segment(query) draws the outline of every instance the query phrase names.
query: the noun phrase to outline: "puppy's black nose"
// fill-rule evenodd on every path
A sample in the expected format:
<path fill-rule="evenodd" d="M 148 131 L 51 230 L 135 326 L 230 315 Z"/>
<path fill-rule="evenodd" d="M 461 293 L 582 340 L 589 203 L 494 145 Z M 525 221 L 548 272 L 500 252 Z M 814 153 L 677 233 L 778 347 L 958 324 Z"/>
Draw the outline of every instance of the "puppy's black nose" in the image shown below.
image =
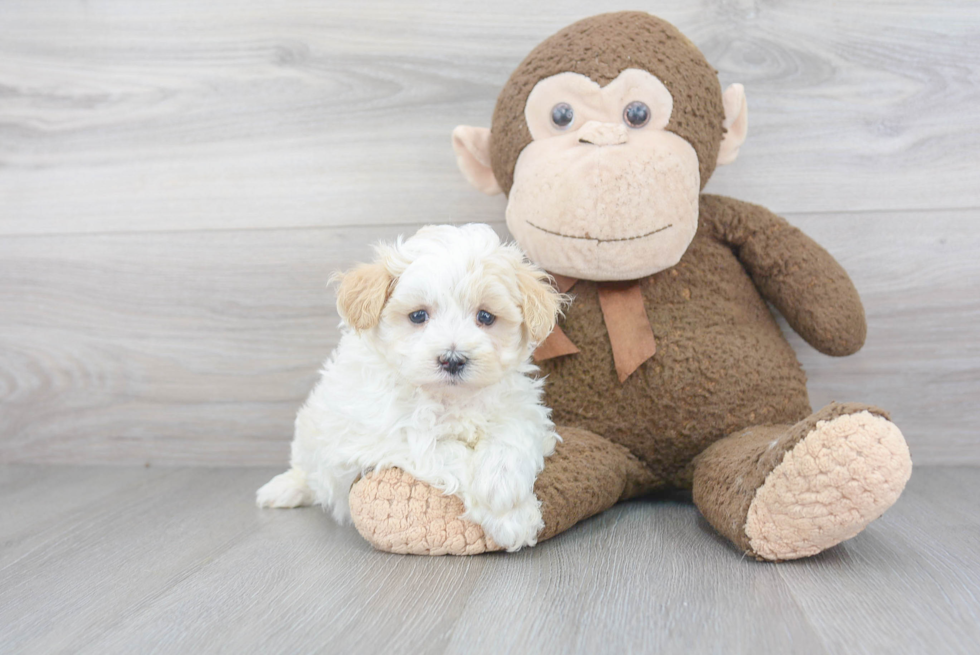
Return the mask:
<path fill-rule="evenodd" d="M 440 356 L 438 359 L 439 364 L 442 369 L 453 376 L 459 375 L 468 361 L 467 358 L 454 351 Z"/>

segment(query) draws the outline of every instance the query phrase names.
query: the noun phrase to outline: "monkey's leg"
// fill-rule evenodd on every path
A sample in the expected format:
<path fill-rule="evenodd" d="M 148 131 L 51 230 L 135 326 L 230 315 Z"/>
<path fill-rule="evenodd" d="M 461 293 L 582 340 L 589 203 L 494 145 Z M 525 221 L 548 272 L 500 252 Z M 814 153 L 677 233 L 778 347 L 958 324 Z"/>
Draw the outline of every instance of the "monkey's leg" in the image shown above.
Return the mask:
<path fill-rule="evenodd" d="M 693 500 L 711 525 L 746 553 L 761 560 L 779 561 L 811 556 L 858 534 L 868 523 L 877 518 L 898 499 L 911 473 L 911 461 L 904 437 L 883 411 L 866 405 L 833 403 L 795 425 L 759 426 L 743 430 L 713 444 L 695 459 Z"/>
<path fill-rule="evenodd" d="M 465 510 L 462 501 L 455 496 L 448 496 L 398 469 L 389 469 L 376 474 L 370 474 L 354 484 L 350 493 L 350 505 L 354 524 L 365 539 L 380 550 L 404 554 L 445 555 L 471 555 L 501 549 L 486 537 L 480 527 L 461 518 Z M 540 502 L 545 527 L 538 536 L 539 542 L 552 537 L 621 500 L 641 494 L 660 485 L 651 472 L 624 448 L 585 430 L 561 427 L 557 430 L 564 440 L 557 445 L 555 454 L 548 458 L 535 483 L 535 493 Z"/>

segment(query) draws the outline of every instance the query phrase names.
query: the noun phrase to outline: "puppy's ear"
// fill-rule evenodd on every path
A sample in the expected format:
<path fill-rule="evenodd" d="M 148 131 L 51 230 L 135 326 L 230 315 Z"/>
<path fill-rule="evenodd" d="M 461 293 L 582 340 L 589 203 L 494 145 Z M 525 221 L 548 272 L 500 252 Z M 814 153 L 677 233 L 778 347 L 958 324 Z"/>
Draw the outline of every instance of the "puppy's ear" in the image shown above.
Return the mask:
<path fill-rule="evenodd" d="M 531 341 L 541 343 L 554 329 L 558 315 L 567 301 L 567 297 L 560 293 L 553 285 L 549 275 L 526 262 L 521 261 L 517 266 L 517 274 L 518 286 L 521 297 L 520 302 L 524 318 L 524 323 Z"/>
<path fill-rule="evenodd" d="M 390 294 L 394 281 L 394 277 L 381 261 L 369 264 L 362 264 L 343 274 L 339 274 L 334 278 L 340 281 L 337 293 L 337 308 L 340 315 L 351 327 L 358 331 L 366 330 L 374 327 L 379 323 L 382 310 Z"/>

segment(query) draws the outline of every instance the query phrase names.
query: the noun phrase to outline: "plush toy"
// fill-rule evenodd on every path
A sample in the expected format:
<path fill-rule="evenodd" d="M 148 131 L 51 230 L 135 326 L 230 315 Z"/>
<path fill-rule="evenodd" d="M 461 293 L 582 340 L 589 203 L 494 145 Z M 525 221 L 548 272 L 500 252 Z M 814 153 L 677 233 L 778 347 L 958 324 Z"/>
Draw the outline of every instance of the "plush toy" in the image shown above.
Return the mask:
<path fill-rule="evenodd" d="M 811 411 L 802 368 L 767 305 L 768 300 L 804 339 L 823 354 L 845 357 L 862 347 L 867 329 L 860 299 L 846 272 L 822 247 L 764 207 L 701 192 L 716 166 L 733 162 L 748 130 L 746 100 L 740 84 L 721 90 L 716 73 L 693 44 L 671 24 L 639 11 L 594 16 L 565 28 L 536 47 L 513 73 L 497 100 L 491 130 L 459 126 L 452 136 L 458 162 L 467 179 L 484 193 L 507 193 L 506 223 L 520 246 L 574 298 L 566 317 L 534 354 L 546 379 L 546 399 L 563 440 L 535 484 L 545 523 L 539 542 L 622 500 L 664 489 L 688 489 L 708 522 L 746 554 L 769 561 L 811 556 L 857 534 L 897 500 L 912 470 L 905 438 L 884 411 L 854 402 Z M 376 548 L 401 553 L 470 554 L 497 549 L 478 527 L 463 520 L 461 503 L 395 469 L 366 476 L 351 489 L 355 525 Z"/>

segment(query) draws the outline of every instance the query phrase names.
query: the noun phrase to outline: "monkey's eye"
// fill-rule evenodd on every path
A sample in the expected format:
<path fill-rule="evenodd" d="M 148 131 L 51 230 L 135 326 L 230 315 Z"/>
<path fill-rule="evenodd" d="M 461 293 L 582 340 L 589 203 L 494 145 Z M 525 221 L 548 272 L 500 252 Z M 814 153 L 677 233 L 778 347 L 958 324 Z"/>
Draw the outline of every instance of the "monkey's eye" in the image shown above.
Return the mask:
<path fill-rule="evenodd" d="M 567 103 L 562 102 L 557 104 L 552 108 L 551 115 L 551 120 L 554 125 L 560 129 L 565 129 L 574 121 L 574 113 L 572 107 Z"/>
<path fill-rule="evenodd" d="M 411 313 L 408 315 L 411 322 L 415 324 L 422 324 L 426 322 L 428 318 L 428 314 L 426 310 L 421 309 Z"/>
<path fill-rule="evenodd" d="M 625 122 L 631 127 L 636 128 L 642 127 L 650 120 L 650 112 L 648 106 L 642 102 L 638 101 L 630 102 L 625 108 L 623 114 Z"/>
<path fill-rule="evenodd" d="M 495 321 L 496 317 L 492 314 L 484 310 L 480 310 L 477 314 L 477 319 L 480 324 L 486 326 L 492 325 Z"/>

